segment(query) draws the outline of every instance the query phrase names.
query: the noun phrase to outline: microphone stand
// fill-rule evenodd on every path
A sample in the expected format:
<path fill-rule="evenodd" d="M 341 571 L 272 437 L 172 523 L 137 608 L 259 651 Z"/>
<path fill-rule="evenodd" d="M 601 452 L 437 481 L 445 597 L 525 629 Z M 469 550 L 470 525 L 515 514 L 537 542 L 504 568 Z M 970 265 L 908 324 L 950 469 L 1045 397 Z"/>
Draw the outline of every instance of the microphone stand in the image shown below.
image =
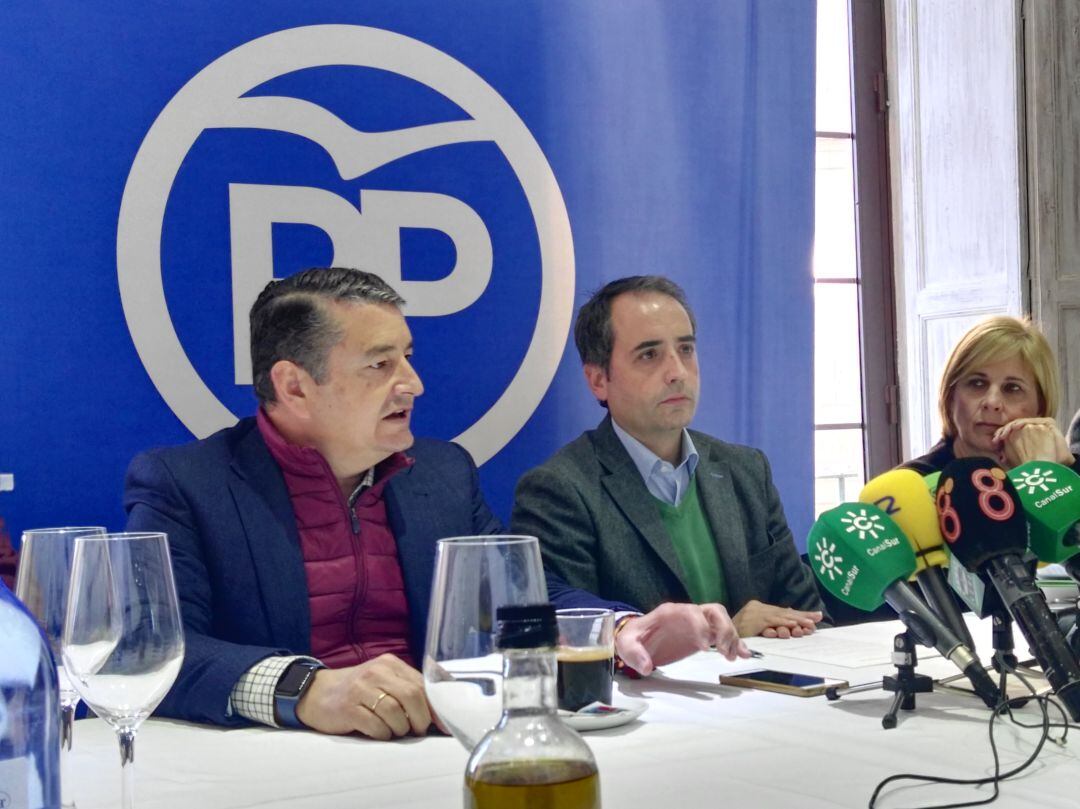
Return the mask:
<path fill-rule="evenodd" d="M 826 689 L 826 698 L 831 701 L 838 700 L 842 695 L 880 688 L 895 695 L 888 711 L 882 718 L 882 728 L 891 729 L 898 725 L 898 710 L 913 711 L 916 706 L 915 694 L 933 692 L 933 680 L 929 676 L 915 673 L 917 662 L 916 643 L 907 630 L 894 636 L 892 660 L 897 670 L 896 675 L 886 675 L 880 684 L 872 683 L 842 689 L 834 686 Z"/>
<path fill-rule="evenodd" d="M 1035 660 L 1019 661 L 1015 654 L 1013 628 L 1014 622 L 1010 613 L 1003 607 L 992 612 L 992 638 L 994 653 L 992 660 L 992 668 L 999 673 L 999 685 L 1002 698 L 1008 700 L 1007 677 L 1010 672 L 1025 674 L 1035 677 L 1043 677 L 1042 671 L 1031 667 Z M 1018 698 L 1012 702 L 1015 707 L 1021 707 L 1029 701 L 1025 698 Z"/>
<path fill-rule="evenodd" d="M 992 662 L 993 668 L 1004 678 L 1010 670 L 1014 670 L 1019 666 L 1019 662 L 1014 653 L 1013 619 L 1006 609 L 1002 608 L 993 610 L 991 615 L 992 621 L 992 640 L 994 651 Z M 1004 684 L 1002 684 L 1002 692 L 1004 697 Z"/>

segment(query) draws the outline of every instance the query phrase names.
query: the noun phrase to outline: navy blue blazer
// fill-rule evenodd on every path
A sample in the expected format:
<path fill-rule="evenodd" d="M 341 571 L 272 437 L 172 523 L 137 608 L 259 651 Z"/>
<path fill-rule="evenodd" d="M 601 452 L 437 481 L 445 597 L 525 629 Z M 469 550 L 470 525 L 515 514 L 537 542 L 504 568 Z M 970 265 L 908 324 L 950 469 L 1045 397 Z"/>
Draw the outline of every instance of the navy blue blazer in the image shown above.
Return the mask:
<path fill-rule="evenodd" d="M 231 690 L 241 675 L 259 660 L 270 655 L 311 654 L 309 600 L 298 531 L 285 481 L 251 417 L 200 441 L 139 454 L 128 467 L 124 498 L 128 530 L 167 532 L 186 636 L 186 654 L 178 679 L 155 713 L 189 720 L 224 725 L 247 723 L 241 716 L 225 715 Z M 422 660 L 437 540 L 444 537 L 501 533 L 504 528 L 487 506 L 479 489 L 477 470 L 467 451 L 452 443 L 419 438 L 408 453 L 416 462 L 391 478 L 385 490 L 386 511 L 396 541 L 410 617 L 410 650 L 415 660 Z M 560 578 L 547 574 L 549 598 L 560 607 L 593 606 L 634 609 L 567 586 Z"/>

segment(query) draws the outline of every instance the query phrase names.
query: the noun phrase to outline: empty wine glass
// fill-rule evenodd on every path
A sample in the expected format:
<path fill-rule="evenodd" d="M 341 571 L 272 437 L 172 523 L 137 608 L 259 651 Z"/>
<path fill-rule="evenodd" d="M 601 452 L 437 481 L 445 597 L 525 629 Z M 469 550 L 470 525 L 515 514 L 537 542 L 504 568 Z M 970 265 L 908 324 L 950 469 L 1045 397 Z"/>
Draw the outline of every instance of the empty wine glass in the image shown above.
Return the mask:
<path fill-rule="evenodd" d="M 184 655 L 184 639 L 166 534 L 160 533 L 120 533 L 77 537 L 72 570 L 68 610 L 63 635 L 63 658 L 72 684 L 90 708 L 116 730 L 120 745 L 122 769 L 121 805 L 125 809 L 133 808 L 133 766 L 135 733 L 142 722 L 154 710 L 176 679 Z"/>
<path fill-rule="evenodd" d="M 544 603 L 548 600 L 538 541 L 535 537 L 515 536 L 475 536 L 442 539 L 437 542 L 437 555 L 423 668 L 426 692 L 431 706 L 452 733 L 470 751 L 498 720 L 502 710 L 502 656 L 495 647 L 495 613 L 500 606 Z"/>
<path fill-rule="evenodd" d="M 61 656 L 61 640 L 67 608 L 70 576 L 76 536 L 89 534 L 104 535 L 105 527 L 62 527 L 23 531 L 15 594 L 33 614 L 50 645 L 57 669 L 61 709 L 60 721 L 62 789 L 66 794 L 70 788 L 68 772 L 75 711 L 80 698 L 69 681 Z M 69 794 L 64 795 L 64 806 L 71 805 Z"/>

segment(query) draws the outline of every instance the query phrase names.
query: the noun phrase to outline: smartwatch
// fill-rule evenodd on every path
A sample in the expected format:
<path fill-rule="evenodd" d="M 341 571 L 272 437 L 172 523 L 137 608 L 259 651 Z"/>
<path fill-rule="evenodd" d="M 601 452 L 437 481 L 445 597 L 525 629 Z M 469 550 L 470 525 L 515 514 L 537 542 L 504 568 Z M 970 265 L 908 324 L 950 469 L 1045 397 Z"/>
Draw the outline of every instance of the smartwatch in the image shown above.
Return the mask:
<path fill-rule="evenodd" d="M 274 691 L 274 708 L 275 718 L 279 725 L 290 728 L 304 728 L 307 726 L 296 716 L 296 707 L 302 697 L 313 682 L 315 673 L 327 666 L 313 659 L 298 659 L 289 664 L 279 679 Z"/>

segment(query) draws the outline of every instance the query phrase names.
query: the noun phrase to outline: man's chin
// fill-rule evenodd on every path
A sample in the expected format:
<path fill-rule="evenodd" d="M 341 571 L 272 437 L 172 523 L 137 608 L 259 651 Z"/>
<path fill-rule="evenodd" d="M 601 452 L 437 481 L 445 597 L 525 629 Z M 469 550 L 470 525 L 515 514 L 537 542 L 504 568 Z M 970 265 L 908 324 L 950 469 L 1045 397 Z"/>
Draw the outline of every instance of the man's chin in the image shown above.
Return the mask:
<path fill-rule="evenodd" d="M 672 409 L 665 420 L 666 426 L 670 429 L 681 430 L 689 426 L 694 416 L 696 408 L 692 405 L 685 405 L 687 406 Z"/>
<path fill-rule="evenodd" d="M 413 446 L 415 442 L 415 437 L 408 427 L 401 428 L 399 427 L 392 436 L 387 436 L 379 443 L 385 448 L 393 452 L 398 452 L 406 450 Z"/>

